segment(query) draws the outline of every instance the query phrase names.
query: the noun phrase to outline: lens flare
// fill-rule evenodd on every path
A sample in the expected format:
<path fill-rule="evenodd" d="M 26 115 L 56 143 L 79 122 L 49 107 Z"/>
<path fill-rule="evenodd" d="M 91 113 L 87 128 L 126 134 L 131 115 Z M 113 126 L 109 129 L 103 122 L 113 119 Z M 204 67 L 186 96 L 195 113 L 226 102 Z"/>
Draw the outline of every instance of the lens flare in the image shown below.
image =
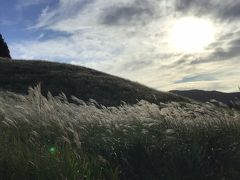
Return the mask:
<path fill-rule="evenodd" d="M 55 154 L 56 150 L 56 148 L 55 147 L 51 147 L 49 150 L 49 151 L 51 154 Z"/>

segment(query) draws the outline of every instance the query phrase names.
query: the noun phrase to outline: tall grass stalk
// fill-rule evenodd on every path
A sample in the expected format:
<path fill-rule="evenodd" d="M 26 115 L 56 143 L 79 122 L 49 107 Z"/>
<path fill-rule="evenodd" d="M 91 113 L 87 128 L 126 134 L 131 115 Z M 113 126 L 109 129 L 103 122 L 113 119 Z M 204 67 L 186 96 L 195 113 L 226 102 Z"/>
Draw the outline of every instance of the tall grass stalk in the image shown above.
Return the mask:
<path fill-rule="evenodd" d="M 134 179 L 139 180 L 158 179 L 162 180 L 199 179 L 217 180 L 222 179 L 240 179 L 240 111 L 216 107 L 210 104 L 186 103 L 169 103 L 163 106 L 141 101 L 137 104 L 132 106 L 125 104 L 118 107 L 105 107 L 92 100 L 87 103 L 73 97 L 74 103 L 69 103 L 64 94 L 54 98 L 49 92 L 48 97 L 42 96 L 40 86 L 30 89 L 27 96 L 18 95 L 7 92 L 0 93 L 0 179 L 70 179 L 83 180 Z"/>

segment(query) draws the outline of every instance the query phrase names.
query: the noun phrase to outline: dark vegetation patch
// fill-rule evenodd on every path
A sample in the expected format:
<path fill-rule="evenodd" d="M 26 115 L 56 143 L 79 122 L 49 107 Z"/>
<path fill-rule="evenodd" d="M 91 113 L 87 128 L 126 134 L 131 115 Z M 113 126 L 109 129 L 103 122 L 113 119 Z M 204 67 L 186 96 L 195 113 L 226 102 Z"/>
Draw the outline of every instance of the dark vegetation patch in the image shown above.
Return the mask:
<path fill-rule="evenodd" d="M 11 59 L 10 51 L 9 50 L 7 44 L 3 38 L 3 37 L 0 33 L 0 57 L 4 57 L 10 59 Z"/>
<path fill-rule="evenodd" d="M 99 103 L 108 106 L 115 106 L 120 105 L 122 101 L 126 102 L 129 104 L 133 104 L 142 99 L 155 103 L 173 101 L 189 101 L 184 98 L 170 93 L 161 92 L 147 87 L 137 83 L 133 82 L 114 76 L 113 76 L 87 68 L 73 65 L 40 61 L 27 61 L 23 60 L 5 61 L 3 58 L 0 62 L 0 88 L 5 91 L 9 91 L 17 93 L 26 94 L 29 86 L 34 86 L 40 83 L 42 87 L 42 92 L 45 96 L 49 90 L 54 96 L 62 92 L 63 92 L 69 97 L 73 95 L 85 101 L 92 99 L 96 100 Z"/>

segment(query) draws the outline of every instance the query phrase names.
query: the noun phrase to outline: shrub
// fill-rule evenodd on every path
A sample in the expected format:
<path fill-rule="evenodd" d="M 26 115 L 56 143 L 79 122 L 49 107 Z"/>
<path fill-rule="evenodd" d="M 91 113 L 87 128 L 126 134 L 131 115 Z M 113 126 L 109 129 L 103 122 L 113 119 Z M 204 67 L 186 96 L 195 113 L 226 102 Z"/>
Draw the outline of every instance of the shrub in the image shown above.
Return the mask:
<path fill-rule="evenodd" d="M 4 40 L 1 34 L 0 35 L 0 57 L 8 58 L 11 59 L 10 51 L 9 50 L 7 44 Z"/>

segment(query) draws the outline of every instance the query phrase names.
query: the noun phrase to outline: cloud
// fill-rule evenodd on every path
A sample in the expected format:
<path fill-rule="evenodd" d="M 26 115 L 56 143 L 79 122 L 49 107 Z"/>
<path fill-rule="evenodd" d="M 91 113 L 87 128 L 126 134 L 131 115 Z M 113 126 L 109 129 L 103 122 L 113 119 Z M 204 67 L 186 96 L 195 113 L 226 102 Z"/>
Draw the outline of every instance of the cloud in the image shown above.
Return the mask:
<path fill-rule="evenodd" d="M 206 14 L 206 12 L 209 12 L 210 8 L 211 10 L 214 4 L 214 0 L 183 0 L 176 0 L 175 3 L 175 10 L 178 11 L 186 13 L 187 12 L 191 11 L 192 13 L 199 14 L 201 13 Z"/>
<path fill-rule="evenodd" d="M 59 0 L 59 2 L 56 6 L 50 7 L 51 6 L 46 6 L 42 11 L 35 26 L 33 28 L 39 29 L 37 28 L 43 28 L 56 30 L 58 30 L 52 27 L 58 24 L 63 24 L 67 21 L 73 19 L 77 20 L 78 18 L 77 16 L 83 11 L 86 6 L 94 2 L 94 0 Z"/>
<path fill-rule="evenodd" d="M 108 7 L 104 10 L 103 16 L 101 21 L 103 24 L 110 25 L 128 25 L 132 23 L 135 24 L 140 22 L 141 24 L 145 24 L 149 22 L 149 20 L 153 18 L 156 14 L 156 5 L 155 7 L 156 1 L 138 0 L 128 4 L 124 4 L 120 6 L 116 6 Z"/>
<path fill-rule="evenodd" d="M 27 0 L 21 1 L 23 0 L 17 0 L 16 6 L 15 6 L 17 10 L 24 10 L 22 9 L 27 8 L 29 7 L 38 5 L 43 4 L 49 3 L 53 1 L 54 0 Z"/>
<path fill-rule="evenodd" d="M 239 51 L 239 23 L 235 17 L 235 22 L 223 21 L 223 19 L 233 19 L 233 16 L 237 16 L 237 12 L 231 15 L 227 13 L 231 8 L 232 0 L 227 3 L 219 0 L 203 0 L 199 1 L 195 0 L 168 1 L 156 0 L 123 0 L 119 1 L 113 0 L 59 0 L 58 4 L 45 6 L 35 24 L 28 30 L 36 30 L 45 35 L 39 39 L 22 42 L 14 43 L 10 46 L 13 53 L 13 57 L 19 58 L 40 59 L 52 60 L 70 63 L 89 67 L 139 82 L 160 90 L 183 89 L 188 89 L 197 88 L 211 90 L 216 89 L 230 91 L 239 84 L 239 72 L 236 67 L 240 66 L 238 59 L 240 55 Z M 198 54 L 189 54 L 177 53 L 169 46 L 168 39 L 168 33 L 173 23 L 180 17 L 198 15 L 211 20 L 216 27 L 217 32 L 215 42 L 204 51 Z M 227 5 L 225 9 L 223 5 Z"/>
<path fill-rule="evenodd" d="M 185 14 L 187 13 L 196 15 L 201 16 L 212 16 L 216 19 L 221 19 L 219 20 L 225 21 L 238 20 L 238 19 L 240 15 L 240 1 L 238 0 L 230 0 L 226 1 L 218 0 L 177 0 L 175 6 L 176 11 L 178 11 Z"/>
<path fill-rule="evenodd" d="M 236 1 L 230 1 L 223 3 L 223 5 L 219 11 L 218 12 L 218 17 L 219 15 L 222 19 L 233 20 L 238 20 L 238 19 L 240 16 L 240 1 L 238 0 Z"/>
<path fill-rule="evenodd" d="M 210 81 L 215 81 L 216 79 L 217 78 L 212 75 L 208 74 L 198 74 L 200 75 L 188 76 L 184 77 L 180 80 L 175 81 L 175 83 L 185 83 L 192 82 L 205 81 L 203 82 Z"/>
<path fill-rule="evenodd" d="M 0 25 L 3 26 L 10 26 L 16 24 L 16 20 L 12 21 L 14 20 L 0 19 Z"/>
<path fill-rule="evenodd" d="M 146 24 L 151 23 L 153 19 L 159 18 L 162 14 L 163 9 L 164 9 L 162 0 L 124 0 L 117 2 L 113 0 L 108 0 L 104 1 L 100 0 L 60 0 L 57 7 L 46 7 L 42 12 L 35 27 L 36 28 L 43 28 L 62 31 L 69 31 L 73 32 L 81 29 L 85 27 L 105 26 L 110 26 L 117 25 L 121 26 L 126 25 L 133 25 L 133 26 Z"/>
<path fill-rule="evenodd" d="M 211 62 L 231 61 L 233 61 L 233 62 L 240 57 L 240 50 L 239 52 L 240 46 L 240 38 L 236 38 L 238 39 L 231 39 L 227 47 L 216 47 L 214 48 L 214 52 L 205 57 L 196 58 L 189 63 L 193 64 L 197 64 Z"/>

